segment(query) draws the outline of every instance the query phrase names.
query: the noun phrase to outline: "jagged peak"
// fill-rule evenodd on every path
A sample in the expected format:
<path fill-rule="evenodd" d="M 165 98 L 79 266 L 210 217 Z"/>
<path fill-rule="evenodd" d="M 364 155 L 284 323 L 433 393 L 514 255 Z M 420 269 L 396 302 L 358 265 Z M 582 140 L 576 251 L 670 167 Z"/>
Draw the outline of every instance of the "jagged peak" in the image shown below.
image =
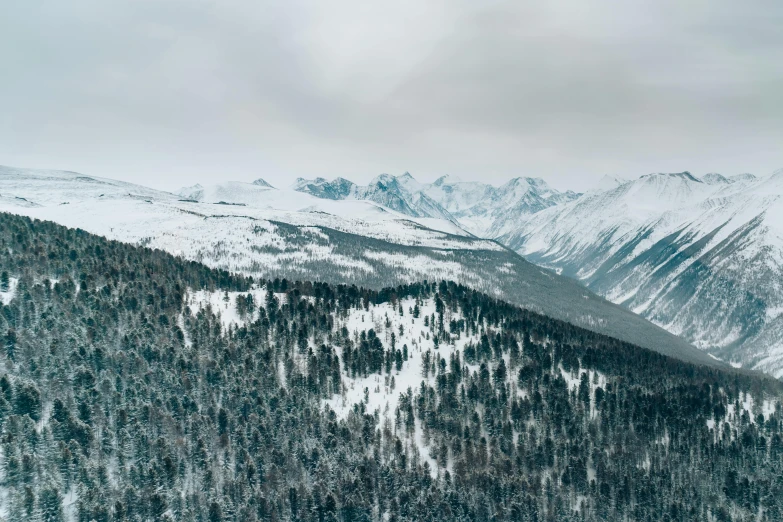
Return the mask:
<path fill-rule="evenodd" d="M 447 174 L 441 176 L 434 181 L 433 185 L 437 186 L 441 186 L 445 184 L 453 184 L 462 183 L 465 181 L 461 177 L 451 174 Z"/>
<path fill-rule="evenodd" d="M 294 181 L 293 187 L 305 187 L 309 185 L 320 185 L 328 182 L 324 177 L 317 177 L 313 179 L 308 179 L 299 177 Z"/>
<path fill-rule="evenodd" d="M 541 188 L 549 190 L 549 187 L 545 180 L 539 177 L 515 177 L 508 181 L 504 186 L 508 188 L 513 187 L 526 186 L 529 188 L 534 188 L 539 189 Z"/>
<path fill-rule="evenodd" d="M 185 192 L 190 192 L 203 189 L 204 188 L 201 184 L 197 183 L 195 184 L 190 186 L 186 186 L 181 188 L 177 191 L 175 193 L 177 194 L 181 194 Z"/>
<path fill-rule="evenodd" d="M 348 184 L 353 185 L 355 184 L 351 181 L 345 178 L 341 177 L 336 177 L 330 182 L 333 184 L 337 183 L 340 184 Z"/>
<path fill-rule="evenodd" d="M 368 186 L 373 187 L 386 188 L 397 183 L 397 180 L 395 176 L 386 173 L 382 173 L 371 180 Z"/>
<path fill-rule="evenodd" d="M 274 188 L 272 185 L 265 180 L 261 178 L 258 178 L 252 182 L 253 185 L 268 188 Z"/>
<path fill-rule="evenodd" d="M 511 179 L 504 185 L 508 186 L 519 185 L 523 183 L 530 184 L 528 180 L 529 180 L 529 178 L 523 177 L 515 177 Z"/>
<path fill-rule="evenodd" d="M 296 191 L 310 194 L 322 198 L 338 200 L 346 198 L 355 186 L 352 182 L 341 177 L 338 177 L 330 181 L 322 177 L 317 177 L 312 180 L 307 180 L 302 178 L 298 178 L 291 188 Z"/>
<path fill-rule="evenodd" d="M 640 179 L 668 178 L 676 178 L 683 179 L 689 181 L 698 183 L 702 183 L 702 181 L 695 177 L 688 171 L 684 171 L 677 173 L 652 173 L 640 176 Z"/>
<path fill-rule="evenodd" d="M 701 177 L 701 181 L 711 185 L 717 184 L 721 184 L 730 183 L 733 181 L 718 173 L 708 173 Z"/>
<path fill-rule="evenodd" d="M 200 184 L 196 184 L 191 186 L 183 187 L 178 190 L 174 192 L 174 194 L 183 198 L 196 200 L 200 200 L 204 192 L 204 187 Z"/>

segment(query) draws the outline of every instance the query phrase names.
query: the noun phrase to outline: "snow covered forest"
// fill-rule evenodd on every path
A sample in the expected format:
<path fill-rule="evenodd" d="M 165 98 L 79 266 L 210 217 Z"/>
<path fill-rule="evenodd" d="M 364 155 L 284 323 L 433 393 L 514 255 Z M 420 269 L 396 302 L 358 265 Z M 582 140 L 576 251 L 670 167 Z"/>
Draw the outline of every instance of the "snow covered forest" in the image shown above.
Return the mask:
<path fill-rule="evenodd" d="M 0 516 L 9 520 L 53 521 L 188 520 L 218 521 L 503 520 L 780 520 L 783 516 L 783 387 L 779 381 L 743 371 L 691 365 L 503 302 L 451 282 L 422 282 L 379 291 L 313 282 L 265 281 L 229 274 L 155 250 L 115 242 L 54 224 L 0 214 L 0 272 L 2 351 L 0 355 Z"/>

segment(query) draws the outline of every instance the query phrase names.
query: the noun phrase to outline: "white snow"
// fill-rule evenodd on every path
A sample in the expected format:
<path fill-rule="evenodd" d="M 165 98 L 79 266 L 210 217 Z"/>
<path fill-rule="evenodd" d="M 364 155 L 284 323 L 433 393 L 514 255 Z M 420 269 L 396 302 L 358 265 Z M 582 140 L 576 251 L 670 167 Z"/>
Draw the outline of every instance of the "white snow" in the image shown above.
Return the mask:
<path fill-rule="evenodd" d="M 256 319 L 258 307 L 264 303 L 266 292 L 265 288 L 256 286 L 247 292 L 225 291 L 216 290 L 211 292 L 206 290 L 190 291 L 185 298 L 185 303 L 190 309 L 192 314 L 196 315 L 200 310 L 209 310 L 219 316 L 224 329 L 234 326 L 242 326 Z M 238 314 L 236 305 L 237 299 L 240 296 L 252 295 L 254 304 L 254 313 L 242 317 Z M 275 294 L 279 301 L 283 302 L 285 294 Z"/>
<path fill-rule="evenodd" d="M 3 305 L 8 305 L 15 297 L 18 284 L 18 279 L 11 277 L 9 281 L 8 291 L 0 291 L 0 300 Z"/>

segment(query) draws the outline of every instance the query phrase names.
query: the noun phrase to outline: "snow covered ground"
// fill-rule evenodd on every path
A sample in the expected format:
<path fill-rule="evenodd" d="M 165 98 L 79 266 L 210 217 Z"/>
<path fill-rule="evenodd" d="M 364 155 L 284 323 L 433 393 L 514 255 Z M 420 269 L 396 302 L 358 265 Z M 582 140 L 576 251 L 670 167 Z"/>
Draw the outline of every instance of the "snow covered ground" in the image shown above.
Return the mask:
<path fill-rule="evenodd" d="M 436 372 L 431 369 L 425 370 L 426 360 L 436 367 L 442 359 L 448 369 L 450 359 L 458 352 L 462 355 L 469 342 L 477 346 L 483 334 L 494 334 L 495 330 L 482 325 L 474 336 L 464 332 L 436 345 L 433 339 L 435 329 L 431 320 L 437 309 L 433 299 L 417 300 L 405 297 L 396 304 L 384 303 L 350 309 L 346 316 L 335 317 L 333 332 L 337 333 L 345 327 L 351 338 L 358 340 L 360 333 L 372 329 L 387 350 L 391 347 L 391 337 L 394 333 L 396 349 L 406 347 L 408 356 L 399 371 L 392 366 L 392 371 L 352 377 L 345 367 L 341 365 L 343 386 L 342 393 L 322 401 L 322 407 L 331 409 L 340 419 L 346 418 L 351 411 L 358 407 L 378 418 L 377 428 L 390 427 L 398 436 L 407 437 L 408 443 L 416 448 L 421 459 L 428 462 L 433 477 L 451 468 L 450 461 L 444 469 L 430 453 L 438 450 L 432 446 L 417 418 L 413 434 L 406 435 L 395 428 L 395 418 L 403 394 L 411 394 L 412 398 L 422 386 L 436 387 Z M 246 324 L 255 319 L 255 315 L 240 317 L 236 309 L 236 298 L 241 293 L 216 290 L 192 292 L 187 295 L 186 302 L 194 315 L 200 310 L 210 310 L 220 317 L 225 330 Z M 766 398 L 758 399 L 743 392 L 734 403 L 728 404 L 728 416 L 718 427 L 713 419 L 706 420 L 707 427 L 719 437 L 724 423 L 734 431 L 741 426 L 741 416 L 746 413 L 750 422 L 755 423 L 759 414 L 766 420 L 780 407 L 777 401 Z M 591 399 L 591 417 L 598 415 L 593 399 L 597 387 L 607 389 L 607 377 L 600 372 L 583 368 L 567 371 L 561 366 L 552 369 L 561 375 L 570 391 L 577 392 L 584 374 L 586 375 Z M 514 394 L 524 398 L 527 392 L 517 388 L 516 373 L 509 370 L 506 380 Z M 266 292 L 264 287 L 255 287 L 249 292 L 256 303 L 262 303 Z M 446 309 L 444 323 L 463 318 L 460 312 Z M 468 364 L 463 360 L 463 364 L 471 374 L 479 370 L 479 366 Z M 499 361 L 487 363 L 491 375 Z M 336 354 L 344 361 L 342 348 L 335 345 Z M 420 312 L 416 318 L 411 311 L 417 304 Z M 276 298 L 284 303 L 285 294 L 277 293 Z M 503 362 L 510 368 L 510 362 L 507 354 Z M 297 362 L 304 368 L 306 360 L 302 359 Z M 665 436 L 659 443 L 669 444 Z M 317 348 L 310 339 L 310 348 Z"/>
<path fill-rule="evenodd" d="M 8 287 L 4 290 L 0 287 L 0 301 L 4 305 L 9 304 L 11 300 L 15 297 L 18 283 L 18 279 L 14 278 L 9 278 Z"/>

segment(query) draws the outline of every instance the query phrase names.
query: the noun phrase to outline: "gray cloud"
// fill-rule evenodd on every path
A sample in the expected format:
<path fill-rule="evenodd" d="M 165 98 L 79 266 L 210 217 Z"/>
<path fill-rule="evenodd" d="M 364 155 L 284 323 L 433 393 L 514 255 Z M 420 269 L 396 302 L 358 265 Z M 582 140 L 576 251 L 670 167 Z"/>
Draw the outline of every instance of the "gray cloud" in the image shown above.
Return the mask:
<path fill-rule="evenodd" d="M 410 171 L 425 181 L 447 172 L 464 178 L 501 181 L 516 175 L 542 175 L 557 187 L 583 189 L 604 173 L 626 176 L 671 170 L 765 173 L 783 165 L 783 35 L 783 4 L 777 0 L 660 1 L 612 0 L 536 2 L 411 1 L 398 2 L 203 0 L 73 0 L 66 2 L 31 0 L 7 6 L 0 22 L 0 163 L 76 170 L 171 188 L 198 181 L 263 177 L 282 186 L 297 176 L 346 176 L 362 182 L 379 173 Z"/>

